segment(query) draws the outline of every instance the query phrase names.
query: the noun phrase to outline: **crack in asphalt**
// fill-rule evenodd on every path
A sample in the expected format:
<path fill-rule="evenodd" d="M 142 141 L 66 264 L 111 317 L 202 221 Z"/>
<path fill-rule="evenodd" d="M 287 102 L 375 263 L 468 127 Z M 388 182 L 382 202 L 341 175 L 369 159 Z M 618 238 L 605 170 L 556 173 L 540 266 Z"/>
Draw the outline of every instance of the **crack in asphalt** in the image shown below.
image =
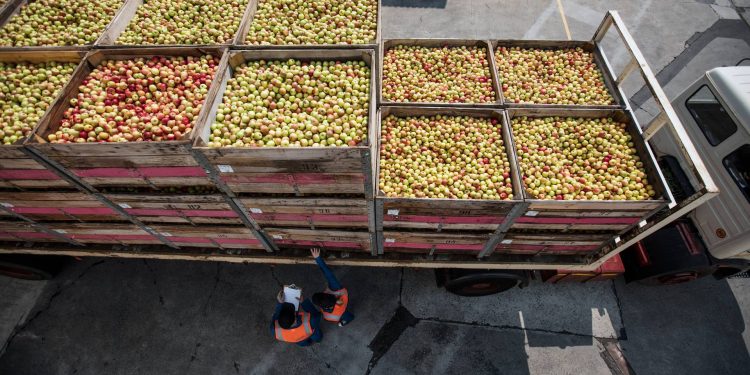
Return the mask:
<path fill-rule="evenodd" d="M 283 288 L 284 284 L 282 283 L 278 277 L 275 272 L 275 266 L 271 265 L 269 267 L 272 278 L 274 279 L 279 286 Z"/>
<path fill-rule="evenodd" d="M 207 311 L 210 304 L 217 289 L 218 285 L 220 281 L 221 262 L 216 262 L 216 272 L 214 276 L 214 283 L 212 288 L 207 299 L 202 308 L 203 315 L 205 316 L 209 315 Z"/>
<path fill-rule="evenodd" d="M 455 325 L 468 326 L 484 328 L 489 328 L 501 330 L 513 330 L 534 332 L 543 333 L 565 335 L 579 337 L 598 339 L 609 340 L 614 338 L 601 337 L 573 332 L 565 330 L 554 330 L 538 328 L 533 328 L 510 325 L 495 325 L 477 322 L 467 322 L 427 317 L 429 318 L 416 318 L 420 321 L 423 321 Z"/>
<path fill-rule="evenodd" d="M 339 371 L 328 362 L 323 359 L 315 349 L 316 348 L 312 347 L 310 349 L 316 358 L 320 361 L 325 365 L 327 369 L 329 369 L 335 373 L 336 374 L 341 374 Z"/>
<path fill-rule="evenodd" d="M 36 310 L 33 315 L 22 324 L 17 324 L 9 338 L 5 341 L 3 346 L 0 350 L 0 355 L 1 357 L 12 344 L 17 335 L 26 329 L 30 325 L 40 316 L 49 309 L 50 309 L 55 299 L 65 290 L 76 283 L 86 275 L 93 268 L 105 262 L 105 260 L 99 260 L 90 265 L 78 274 L 74 279 L 57 283 L 57 288 L 47 300 L 42 307 Z"/>
<path fill-rule="evenodd" d="M 618 312 L 620 317 L 621 325 L 622 325 L 619 331 L 618 340 L 627 340 L 627 336 L 621 300 L 617 290 L 616 285 L 614 279 L 611 282 L 613 294 L 615 298 L 617 304 Z"/>
<path fill-rule="evenodd" d="M 150 264 L 148 263 L 147 259 L 143 259 L 143 264 L 145 265 L 149 272 L 152 278 L 152 282 L 157 292 L 160 305 L 163 306 L 165 305 L 164 297 L 163 296 L 160 288 L 157 282 L 157 275 L 154 271 Z"/>

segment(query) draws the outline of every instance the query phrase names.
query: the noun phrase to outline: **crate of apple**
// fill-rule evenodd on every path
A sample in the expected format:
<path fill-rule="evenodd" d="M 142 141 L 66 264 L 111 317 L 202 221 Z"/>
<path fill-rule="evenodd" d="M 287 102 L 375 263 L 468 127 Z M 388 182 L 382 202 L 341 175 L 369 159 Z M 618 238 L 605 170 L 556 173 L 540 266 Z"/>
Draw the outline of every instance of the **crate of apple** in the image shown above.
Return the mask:
<path fill-rule="evenodd" d="M 20 2 L 20 9 L 2 27 L 0 34 L 0 46 L 81 46 L 93 44 L 107 27 L 123 4 L 124 0 L 37 0 Z"/>
<path fill-rule="evenodd" d="M 417 45 L 398 45 L 396 41 L 387 41 L 384 45 L 384 53 L 382 67 L 382 102 L 411 103 L 493 104 L 497 101 L 486 44 L 453 46 Z M 417 40 L 414 44 L 421 44 Z"/>
<path fill-rule="evenodd" d="M 4 145 L 12 144 L 28 136 L 71 76 L 77 64 L 70 62 L 50 62 L 40 63 L 18 62 L 0 62 L 0 135 L 0 139 Z"/>
<path fill-rule="evenodd" d="M 594 53 L 588 51 L 581 47 L 571 48 L 525 48 L 509 46 L 499 46 L 495 51 L 495 56 L 501 88 L 506 102 L 520 104 L 610 106 L 616 104 L 604 80 L 604 74 L 597 64 Z"/>
<path fill-rule="evenodd" d="M 237 34 L 248 4 L 249 0 L 195 0 L 183 1 L 161 0 L 151 0 L 140 4 L 125 30 L 119 36 L 115 44 L 124 45 L 163 45 L 167 44 L 175 45 L 231 44 Z"/>
<path fill-rule="evenodd" d="M 236 193 L 281 194 L 336 196 L 347 194 L 372 196 L 371 170 L 373 151 L 375 101 L 373 96 L 375 81 L 372 67 L 374 51 L 366 49 L 330 49 L 322 50 L 295 49 L 291 50 L 246 50 L 229 52 L 228 67 L 219 86 L 225 89 L 212 103 L 211 111 L 213 115 L 199 131 L 192 149 L 204 156 L 218 171 L 230 190 Z"/>
<path fill-rule="evenodd" d="M 512 130 L 524 186 L 527 196 L 533 199 L 554 200 L 640 201 L 656 199 L 656 189 L 649 183 L 644 162 L 639 156 L 634 139 L 627 130 L 628 124 L 609 117 L 599 118 L 552 117 L 532 117 L 520 116 L 512 119 Z"/>
<path fill-rule="evenodd" d="M 302 45 L 352 45 L 373 44 L 377 43 L 378 0 L 261 0 L 256 2 L 257 7 L 245 39 L 245 44 L 252 45 L 283 45 L 287 46 Z"/>
<path fill-rule="evenodd" d="M 129 60 L 104 60 L 78 85 L 78 94 L 71 98 L 57 129 L 47 135 L 47 141 L 54 143 L 171 141 L 181 139 L 192 130 L 205 100 L 220 61 L 215 56 L 205 56 L 169 57 L 161 56 L 136 58 Z"/>

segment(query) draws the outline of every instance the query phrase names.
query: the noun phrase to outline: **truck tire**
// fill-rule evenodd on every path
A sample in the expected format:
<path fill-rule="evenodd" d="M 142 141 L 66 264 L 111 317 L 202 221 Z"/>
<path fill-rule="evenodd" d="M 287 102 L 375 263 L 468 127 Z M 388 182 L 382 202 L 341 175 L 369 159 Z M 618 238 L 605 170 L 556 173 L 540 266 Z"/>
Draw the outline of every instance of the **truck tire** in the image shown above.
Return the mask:
<path fill-rule="evenodd" d="M 30 255 L 14 254 L 0 256 L 0 275 L 4 275 L 13 278 L 29 280 L 48 280 L 53 278 L 64 266 L 69 261 L 69 257 L 49 256 L 36 256 Z"/>
<path fill-rule="evenodd" d="M 505 270 L 461 270 L 449 269 L 442 272 L 444 280 L 442 284 L 447 291 L 457 295 L 471 297 L 485 296 L 503 292 L 516 287 L 525 287 L 528 283 L 528 276 L 525 271 Z"/>

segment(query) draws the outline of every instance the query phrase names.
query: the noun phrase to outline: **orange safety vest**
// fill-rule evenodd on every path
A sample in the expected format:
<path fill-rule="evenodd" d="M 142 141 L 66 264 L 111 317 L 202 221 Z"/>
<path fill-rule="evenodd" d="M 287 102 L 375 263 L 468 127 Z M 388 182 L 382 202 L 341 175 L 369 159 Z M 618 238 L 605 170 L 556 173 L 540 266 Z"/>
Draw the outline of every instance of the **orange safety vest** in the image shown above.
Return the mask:
<path fill-rule="evenodd" d="M 276 320 L 275 325 L 275 338 L 280 341 L 293 343 L 297 343 L 303 341 L 313 335 L 314 331 L 310 323 L 310 314 L 306 312 L 299 312 L 298 314 L 301 318 L 302 323 L 298 327 L 286 329 L 282 328 Z"/>
<path fill-rule="evenodd" d="M 322 313 L 324 319 L 331 322 L 339 322 L 344 312 L 346 311 L 348 303 L 348 292 L 346 288 L 336 291 L 331 291 L 330 289 L 326 289 L 325 293 L 333 294 L 333 295 L 337 296 L 337 302 L 331 312 L 327 312 L 321 309 Z"/>

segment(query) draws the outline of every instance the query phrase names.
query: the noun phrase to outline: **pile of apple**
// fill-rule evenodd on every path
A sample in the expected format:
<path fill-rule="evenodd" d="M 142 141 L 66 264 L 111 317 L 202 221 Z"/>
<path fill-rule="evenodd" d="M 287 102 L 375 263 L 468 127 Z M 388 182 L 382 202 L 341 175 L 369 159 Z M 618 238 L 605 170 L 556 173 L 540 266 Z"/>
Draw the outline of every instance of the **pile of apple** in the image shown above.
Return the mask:
<path fill-rule="evenodd" d="M 495 98 L 486 50 L 478 47 L 441 47 L 437 48 L 413 46 L 396 46 L 387 50 L 383 59 L 382 96 L 384 100 L 396 102 L 434 102 L 457 103 L 494 103 Z"/>
<path fill-rule="evenodd" d="M 3 144 L 13 144 L 18 140 L 28 136 L 74 71 L 76 64 L 72 63 L 52 62 L 35 64 L 27 63 L 6 63 L 0 62 L 0 120 L 0 139 Z"/>
<path fill-rule="evenodd" d="M 260 0 L 245 42 L 251 45 L 289 45 L 312 44 L 365 44 L 372 43 L 376 39 L 378 6 L 378 0 Z"/>
<path fill-rule="evenodd" d="M 96 40 L 113 18 L 118 10 L 123 4 L 123 0 L 37 0 L 24 5 L 18 14 L 13 16 L 3 27 L 0 33 L 0 46 L 59 46 L 92 44 Z"/>
<path fill-rule="evenodd" d="M 655 197 L 655 190 L 648 182 L 643 162 L 639 159 L 632 140 L 626 129 L 627 125 L 616 121 L 611 118 L 569 118 L 553 117 L 537 118 L 520 117 L 512 119 L 512 127 L 525 190 L 531 197 L 541 199 L 572 200 L 645 200 Z"/>
<path fill-rule="evenodd" d="M 221 44 L 229 42 L 234 36 L 238 29 L 249 0 L 187 0 L 183 1 L 165 0 L 149 0 L 138 8 L 135 16 L 117 40 L 116 44 Z"/>
<path fill-rule="evenodd" d="M 104 61 L 80 83 L 78 96 L 70 100 L 70 106 L 66 111 L 58 129 L 47 136 L 49 141 L 57 143 L 152 141 L 166 141 L 175 140 L 190 132 L 201 109 L 218 64 L 218 59 L 212 56 L 194 57 L 159 57 Z"/>
<path fill-rule="evenodd" d="M 499 47 L 495 54 L 499 78 L 505 99 L 511 102 L 522 103 L 569 105 L 610 105 L 615 102 L 605 85 L 602 72 L 595 63 L 593 54 L 580 48 L 562 49 L 543 49 L 511 47 Z"/>
<path fill-rule="evenodd" d="M 354 146 L 366 140 L 367 132 L 368 107 L 370 102 L 370 68 L 362 61 L 317 61 L 305 62 L 291 59 L 286 61 L 251 61 L 234 69 L 233 77 L 229 81 L 214 122 L 211 126 L 210 147 L 234 146 L 297 147 Z"/>
<path fill-rule="evenodd" d="M 513 193 L 510 174 L 510 166 L 502 138 L 501 123 L 494 119 L 461 116 L 397 117 L 391 115 L 383 119 L 380 152 L 379 188 L 388 197 L 470 199 L 485 199 L 504 200 L 513 198 Z"/>

